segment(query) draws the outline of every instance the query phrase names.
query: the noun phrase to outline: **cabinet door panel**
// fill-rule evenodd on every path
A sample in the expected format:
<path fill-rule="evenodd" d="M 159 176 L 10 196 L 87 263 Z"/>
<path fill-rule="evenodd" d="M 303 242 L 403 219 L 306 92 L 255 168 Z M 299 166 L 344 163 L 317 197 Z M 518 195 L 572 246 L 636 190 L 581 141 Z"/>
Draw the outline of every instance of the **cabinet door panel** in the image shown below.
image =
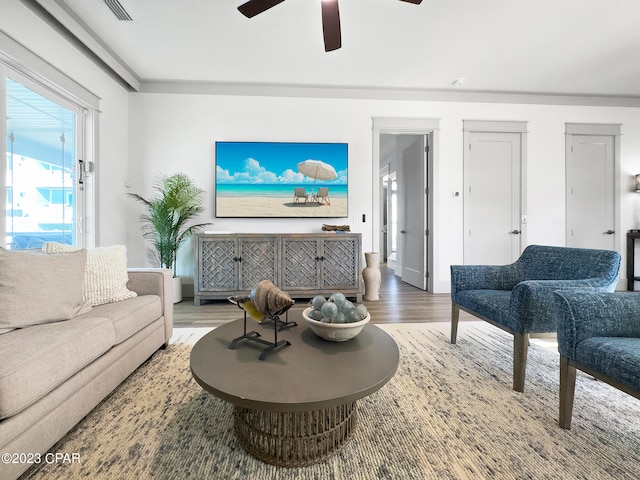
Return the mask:
<path fill-rule="evenodd" d="M 240 281 L 239 288 L 242 290 L 250 290 L 256 286 L 260 281 L 266 279 L 271 281 L 277 284 L 277 237 L 267 239 L 241 239 L 239 248 L 241 260 L 240 263 Z"/>
<path fill-rule="evenodd" d="M 281 288 L 286 291 L 286 289 L 305 288 L 319 288 L 319 261 L 318 259 L 319 241 L 315 239 L 297 240 L 299 239 L 282 239 L 282 263 L 283 267 Z"/>
<path fill-rule="evenodd" d="M 323 279 L 322 288 L 330 288 L 353 287 L 358 285 L 358 248 L 356 238 L 347 238 L 345 239 L 324 239 L 322 243 L 322 251 L 321 256 L 323 257 L 322 266 Z"/>
<path fill-rule="evenodd" d="M 199 306 L 202 300 L 224 299 L 230 295 L 246 294 L 262 280 L 268 279 L 295 298 L 319 295 L 327 296 L 336 291 L 340 291 L 361 301 L 361 252 L 361 238 L 359 234 L 256 234 L 196 234 L 196 271 L 194 277 L 194 303 Z"/>
<path fill-rule="evenodd" d="M 200 245 L 201 263 L 199 285 L 201 291 L 206 291 L 237 290 L 237 283 L 237 241 L 233 239 L 226 239 L 222 240 L 214 239 L 202 239 Z"/>

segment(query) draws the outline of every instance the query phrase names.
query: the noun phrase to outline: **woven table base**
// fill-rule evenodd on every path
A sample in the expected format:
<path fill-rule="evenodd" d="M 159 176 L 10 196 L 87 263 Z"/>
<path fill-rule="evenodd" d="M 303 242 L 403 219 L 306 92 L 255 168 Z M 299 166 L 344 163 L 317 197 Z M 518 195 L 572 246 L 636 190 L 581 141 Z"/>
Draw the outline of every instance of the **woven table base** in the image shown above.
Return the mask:
<path fill-rule="evenodd" d="M 352 402 L 345 405 L 319 410 L 300 412 L 272 412 L 234 406 L 234 423 L 235 431 L 241 444 L 247 452 L 266 463 L 278 466 L 291 467 L 307 466 L 320 462 L 334 453 L 348 441 L 356 423 L 356 403 Z"/>

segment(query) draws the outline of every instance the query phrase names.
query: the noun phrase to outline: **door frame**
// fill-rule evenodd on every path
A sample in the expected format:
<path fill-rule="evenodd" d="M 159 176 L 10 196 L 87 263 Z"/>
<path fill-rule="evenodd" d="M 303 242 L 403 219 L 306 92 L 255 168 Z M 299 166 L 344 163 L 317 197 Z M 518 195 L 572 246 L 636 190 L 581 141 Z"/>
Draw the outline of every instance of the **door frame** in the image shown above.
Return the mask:
<path fill-rule="evenodd" d="M 442 282 L 438 280 L 441 276 L 439 265 L 435 264 L 433 259 L 437 257 L 437 253 L 440 249 L 438 237 L 434 233 L 433 225 L 438 225 L 438 207 L 437 203 L 438 195 L 436 190 L 438 173 L 439 157 L 439 141 L 440 119 L 436 118 L 392 117 L 372 117 L 372 149 L 373 153 L 372 162 L 372 220 L 371 224 L 372 244 L 372 251 L 380 251 L 382 220 L 382 214 L 380 194 L 380 135 L 385 134 L 397 134 L 430 135 L 432 140 L 426 166 L 427 176 L 427 227 L 429 234 L 427 238 L 427 264 L 429 268 L 429 275 L 427 279 L 427 291 L 433 293 L 447 292 L 450 287 L 450 282 L 448 278 Z"/>
<path fill-rule="evenodd" d="M 520 177 L 519 181 L 520 195 L 520 246 L 520 254 L 527 244 L 527 145 L 528 121 L 473 120 L 463 119 L 463 172 L 466 170 L 466 166 L 469 161 L 469 148 L 472 133 L 514 133 L 520 135 Z M 463 232 L 466 231 L 466 219 L 467 215 L 463 206 Z M 466 192 L 467 184 L 463 173 L 463 192 Z M 468 237 L 463 234 L 463 253 L 465 249 L 464 244 Z"/>
<path fill-rule="evenodd" d="M 591 135 L 596 136 L 606 136 L 613 137 L 613 170 L 613 188 L 614 228 L 615 234 L 614 244 L 618 252 L 625 251 L 621 246 L 623 236 L 621 233 L 621 219 L 620 210 L 621 188 L 620 176 L 621 172 L 620 157 L 621 124 L 585 123 L 575 123 L 567 122 L 565 125 L 565 244 L 567 244 L 568 234 L 568 224 L 566 220 L 567 201 L 567 197 L 569 185 L 568 170 L 568 164 L 567 160 L 571 154 L 572 139 L 573 135 L 587 136 Z M 623 281 L 626 279 L 619 279 Z"/>

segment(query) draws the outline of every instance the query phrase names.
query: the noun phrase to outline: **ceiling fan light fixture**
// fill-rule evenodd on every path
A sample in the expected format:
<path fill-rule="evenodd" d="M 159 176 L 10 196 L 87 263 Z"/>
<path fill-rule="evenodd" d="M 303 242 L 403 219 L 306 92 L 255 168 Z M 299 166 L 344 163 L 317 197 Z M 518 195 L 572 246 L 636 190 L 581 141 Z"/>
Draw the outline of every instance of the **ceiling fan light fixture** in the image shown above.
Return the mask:
<path fill-rule="evenodd" d="M 245 3 L 239 6 L 238 10 L 249 19 L 271 8 L 284 1 L 285 0 L 250 0 Z"/>
<path fill-rule="evenodd" d="M 324 43 L 326 52 L 332 51 L 341 48 L 341 32 L 338 0 L 322 0 L 321 4 L 322 10 L 322 20 Z"/>
<path fill-rule="evenodd" d="M 341 32 L 338 0 L 321 0 L 323 33 L 325 48 L 326 52 L 332 51 L 341 48 Z M 246 17 L 250 18 L 263 12 L 284 1 L 285 0 L 248 0 L 237 8 Z M 400 0 L 402 1 L 418 5 L 423 1 L 421 0 Z"/>

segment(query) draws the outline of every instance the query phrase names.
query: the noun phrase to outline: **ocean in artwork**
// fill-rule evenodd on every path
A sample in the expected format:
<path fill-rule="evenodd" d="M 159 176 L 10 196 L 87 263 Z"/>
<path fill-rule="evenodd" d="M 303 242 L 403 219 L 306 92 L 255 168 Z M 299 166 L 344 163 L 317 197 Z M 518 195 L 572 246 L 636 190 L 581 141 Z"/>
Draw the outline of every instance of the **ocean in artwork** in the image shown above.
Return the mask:
<path fill-rule="evenodd" d="M 342 198 L 346 199 L 348 189 L 347 185 L 340 185 L 332 184 L 318 183 L 314 185 L 312 184 L 217 184 L 217 196 L 222 197 L 244 197 L 248 196 L 271 197 L 284 197 L 293 196 L 294 187 L 305 187 L 307 195 L 317 192 L 319 187 L 328 187 L 330 197 L 335 199 Z"/>

